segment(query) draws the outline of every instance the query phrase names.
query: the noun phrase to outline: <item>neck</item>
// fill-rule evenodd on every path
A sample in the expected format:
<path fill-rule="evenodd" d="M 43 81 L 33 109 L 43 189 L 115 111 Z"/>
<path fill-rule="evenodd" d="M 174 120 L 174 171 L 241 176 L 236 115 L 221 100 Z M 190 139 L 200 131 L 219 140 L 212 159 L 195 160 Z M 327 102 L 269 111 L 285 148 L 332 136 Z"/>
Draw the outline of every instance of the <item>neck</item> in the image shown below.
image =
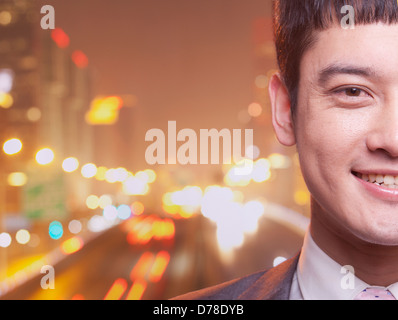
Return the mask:
<path fill-rule="evenodd" d="M 374 244 L 361 240 L 347 230 L 343 228 L 332 218 L 328 219 L 329 215 L 313 200 L 312 207 L 312 213 L 310 230 L 312 238 L 321 249 L 334 260 L 342 266 L 349 265 L 353 267 L 355 272 L 355 276 L 370 285 L 381 286 L 388 286 L 398 281 L 398 246 L 386 246 Z"/>

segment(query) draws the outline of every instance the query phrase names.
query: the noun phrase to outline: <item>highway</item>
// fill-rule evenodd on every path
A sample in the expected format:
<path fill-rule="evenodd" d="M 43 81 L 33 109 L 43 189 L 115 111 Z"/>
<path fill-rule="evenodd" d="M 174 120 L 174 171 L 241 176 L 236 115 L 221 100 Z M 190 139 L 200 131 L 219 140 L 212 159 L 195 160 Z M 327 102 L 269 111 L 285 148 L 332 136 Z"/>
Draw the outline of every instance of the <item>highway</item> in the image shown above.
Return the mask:
<path fill-rule="evenodd" d="M 218 249 L 214 225 L 207 219 L 202 216 L 174 221 L 174 231 L 172 236 L 157 236 L 153 232 L 149 240 L 144 236 L 140 239 L 132 237 L 132 230 L 137 236 L 137 230 L 145 230 L 148 223 L 156 220 L 155 215 L 130 219 L 107 230 L 87 242 L 77 251 L 67 255 L 54 265 L 54 289 L 42 287 L 49 274 L 39 273 L 27 281 L 0 297 L 4 300 L 119 300 L 123 299 L 136 300 L 159 300 L 168 299 L 183 293 L 212 285 L 259 270 L 271 267 L 276 256 L 293 256 L 301 246 L 302 236 L 281 224 L 266 218 L 260 220 L 258 232 L 247 239 L 244 245 L 236 251 L 234 256 L 225 257 Z"/>

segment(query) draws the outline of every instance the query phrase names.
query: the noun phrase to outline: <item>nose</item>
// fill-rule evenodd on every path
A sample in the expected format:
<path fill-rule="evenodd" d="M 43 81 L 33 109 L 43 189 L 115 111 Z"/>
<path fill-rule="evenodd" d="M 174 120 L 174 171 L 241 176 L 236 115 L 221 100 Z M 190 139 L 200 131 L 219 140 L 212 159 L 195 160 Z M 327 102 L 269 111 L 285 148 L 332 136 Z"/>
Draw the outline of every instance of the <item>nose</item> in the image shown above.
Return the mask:
<path fill-rule="evenodd" d="M 374 125 L 373 129 L 369 134 L 367 140 L 367 145 L 369 150 L 375 152 L 381 152 L 386 153 L 389 157 L 394 158 L 398 158 L 398 99 L 396 99 L 395 102 L 390 105 L 380 109 L 380 111 L 378 114 L 373 120 Z"/>

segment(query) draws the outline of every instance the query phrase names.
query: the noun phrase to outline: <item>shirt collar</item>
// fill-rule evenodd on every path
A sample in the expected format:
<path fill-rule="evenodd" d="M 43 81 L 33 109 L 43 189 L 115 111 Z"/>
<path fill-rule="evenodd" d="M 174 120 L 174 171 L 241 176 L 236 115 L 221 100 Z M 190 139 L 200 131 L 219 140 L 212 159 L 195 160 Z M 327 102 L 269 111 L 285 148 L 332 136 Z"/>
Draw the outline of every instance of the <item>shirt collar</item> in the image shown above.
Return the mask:
<path fill-rule="evenodd" d="M 297 269 L 297 277 L 300 290 L 304 300 L 353 300 L 355 296 L 365 289 L 371 286 L 358 278 L 350 271 L 350 266 L 342 266 L 336 262 L 323 251 L 318 246 L 314 241 L 309 231 L 305 235 L 302 250 Z M 398 282 L 389 286 L 387 289 L 398 299 Z"/>

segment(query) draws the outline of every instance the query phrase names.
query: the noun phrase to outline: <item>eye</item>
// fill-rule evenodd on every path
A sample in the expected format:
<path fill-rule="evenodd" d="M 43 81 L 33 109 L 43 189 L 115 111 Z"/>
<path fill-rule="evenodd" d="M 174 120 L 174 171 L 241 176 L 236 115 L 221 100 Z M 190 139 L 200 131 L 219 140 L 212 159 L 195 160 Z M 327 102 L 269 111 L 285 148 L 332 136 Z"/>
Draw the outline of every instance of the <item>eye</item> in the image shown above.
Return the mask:
<path fill-rule="evenodd" d="M 358 88 L 352 87 L 353 88 L 348 88 L 344 89 L 344 93 L 348 96 L 353 97 L 359 97 L 363 91 L 364 90 L 362 90 Z"/>
<path fill-rule="evenodd" d="M 341 107 L 345 106 L 351 108 L 368 106 L 374 102 L 373 92 L 369 88 L 360 86 L 348 85 L 338 87 L 331 92 L 331 96 L 334 100 L 335 104 Z"/>
<path fill-rule="evenodd" d="M 364 98 L 371 97 L 371 95 L 365 90 L 361 88 L 357 87 L 346 87 L 338 89 L 337 88 L 336 93 L 342 98 L 346 97 L 349 98 Z"/>

